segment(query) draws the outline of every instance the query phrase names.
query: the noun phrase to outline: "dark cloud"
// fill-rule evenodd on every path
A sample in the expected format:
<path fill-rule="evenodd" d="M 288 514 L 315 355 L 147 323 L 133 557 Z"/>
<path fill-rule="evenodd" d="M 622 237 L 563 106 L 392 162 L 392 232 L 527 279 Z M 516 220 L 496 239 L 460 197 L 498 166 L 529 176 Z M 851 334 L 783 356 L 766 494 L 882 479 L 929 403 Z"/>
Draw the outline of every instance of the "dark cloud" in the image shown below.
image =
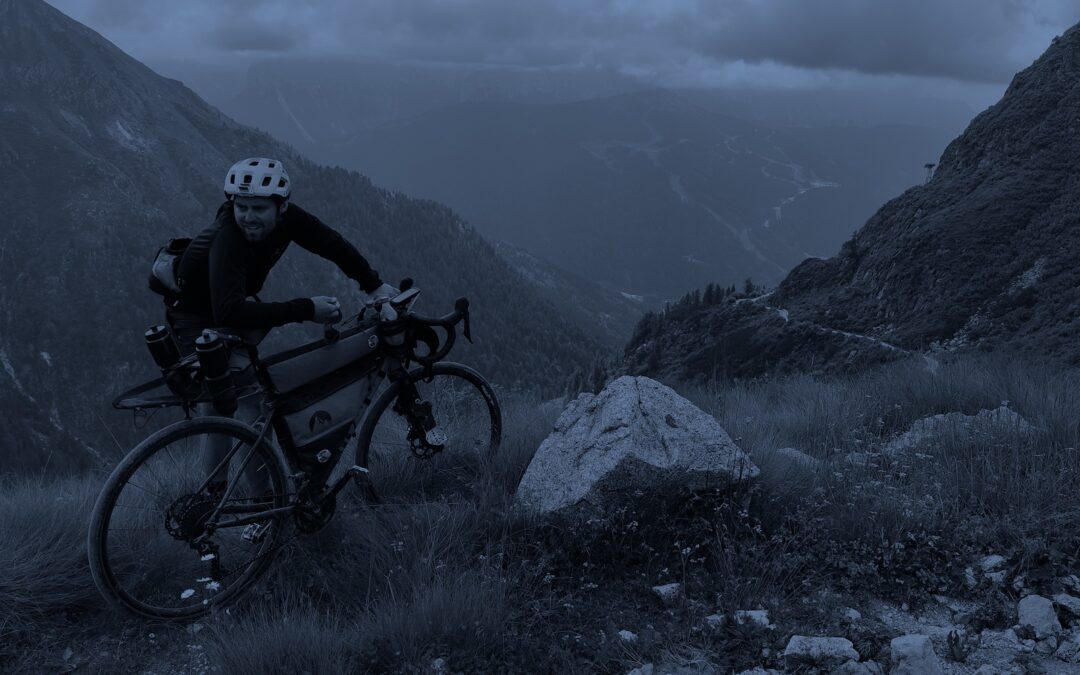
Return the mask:
<path fill-rule="evenodd" d="M 839 70 L 876 75 L 887 74 L 960 79 L 975 82 L 1004 82 L 1044 51 L 1051 38 L 1080 18 L 1075 0 L 703 0 L 365 0 L 169 0 L 52 0 L 57 7 L 93 27 L 141 59 L 188 58 L 211 60 L 225 55 L 257 52 L 350 55 L 372 58 L 533 66 L 596 64 L 616 66 L 636 73 L 723 70 L 740 63 L 762 64 L 762 72 L 775 72 L 774 65 L 814 71 Z"/>
<path fill-rule="evenodd" d="M 905 0 L 901 2 L 883 2 L 879 0 L 851 0 L 844 2 L 806 2 L 802 0 L 731 0 L 708 12 L 695 39 L 699 50 L 722 60 L 772 61 L 808 68 L 840 68 L 875 74 L 904 74 L 992 82 L 1006 81 L 1018 70 L 1028 65 L 1048 44 L 1054 30 L 1060 31 L 1079 16 L 1066 19 L 1064 3 L 1011 0 Z"/>

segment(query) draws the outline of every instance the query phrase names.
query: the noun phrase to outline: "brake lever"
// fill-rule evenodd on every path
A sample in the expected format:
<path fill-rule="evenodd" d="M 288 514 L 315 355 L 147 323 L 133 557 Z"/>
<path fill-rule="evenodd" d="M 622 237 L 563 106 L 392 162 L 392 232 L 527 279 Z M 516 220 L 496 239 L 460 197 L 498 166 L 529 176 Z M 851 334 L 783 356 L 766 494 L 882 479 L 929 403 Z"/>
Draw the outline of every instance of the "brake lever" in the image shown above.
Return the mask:
<path fill-rule="evenodd" d="M 324 324 L 324 337 L 327 342 L 332 343 L 336 342 L 340 336 L 340 332 L 333 324 Z"/>
<path fill-rule="evenodd" d="M 468 311 L 466 311 L 464 315 L 463 336 L 472 344 L 473 342 L 471 336 L 470 319 Z"/>

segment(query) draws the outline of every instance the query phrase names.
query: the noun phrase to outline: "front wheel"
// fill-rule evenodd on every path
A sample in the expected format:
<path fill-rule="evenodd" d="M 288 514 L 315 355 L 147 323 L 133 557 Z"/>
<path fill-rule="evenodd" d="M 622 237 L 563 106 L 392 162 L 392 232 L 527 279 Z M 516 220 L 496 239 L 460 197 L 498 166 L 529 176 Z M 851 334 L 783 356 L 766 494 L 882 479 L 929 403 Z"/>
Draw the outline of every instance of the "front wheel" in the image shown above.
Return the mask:
<path fill-rule="evenodd" d="M 494 457 L 501 441 L 502 423 L 501 412 L 493 388 L 476 370 L 450 361 L 433 364 L 430 380 L 426 379 L 424 369 L 419 367 L 409 370 L 408 378 L 385 389 L 372 405 L 362 424 L 357 443 L 357 464 L 368 471 L 365 481 L 369 501 L 388 503 L 425 502 L 469 493 Z"/>
<path fill-rule="evenodd" d="M 267 569 L 282 530 L 289 500 L 285 469 L 278 453 L 265 438 L 255 447 L 259 435 L 252 426 L 228 418 L 206 417 L 178 422 L 151 435 L 128 454 L 110 475 L 95 504 L 88 539 L 88 557 L 93 578 L 103 596 L 129 611 L 154 619 L 192 619 L 232 600 Z M 222 491 L 220 480 L 236 483 L 227 497 Z M 233 452 L 221 470 L 210 475 L 228 451 Z M 218 455 L 214 462 L 207 460 L 211 452 Z"/>

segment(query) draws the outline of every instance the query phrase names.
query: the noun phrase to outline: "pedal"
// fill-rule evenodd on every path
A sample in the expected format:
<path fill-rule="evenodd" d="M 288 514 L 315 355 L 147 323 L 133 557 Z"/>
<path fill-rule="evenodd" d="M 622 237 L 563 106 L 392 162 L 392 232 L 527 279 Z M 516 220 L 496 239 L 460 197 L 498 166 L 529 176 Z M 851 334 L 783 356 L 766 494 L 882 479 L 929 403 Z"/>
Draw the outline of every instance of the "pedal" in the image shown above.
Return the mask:
<path fill-rule="evenodd" d="M 266 535 L 272 525 L 272 522 L 264 523 L 251 523 L 245 527 L 242 533 L 242 539 L 250 543 L 256 544 L 261 542 Z"/>
<path fill-rule="evenodd" d="M 334 497 L 353 479 L 360 475 L 367 474 L 368 470 L 357 465 L 354 465 L 347 470 L 345 474 L 336 481 L 325 494 L 324 498 Z"/>

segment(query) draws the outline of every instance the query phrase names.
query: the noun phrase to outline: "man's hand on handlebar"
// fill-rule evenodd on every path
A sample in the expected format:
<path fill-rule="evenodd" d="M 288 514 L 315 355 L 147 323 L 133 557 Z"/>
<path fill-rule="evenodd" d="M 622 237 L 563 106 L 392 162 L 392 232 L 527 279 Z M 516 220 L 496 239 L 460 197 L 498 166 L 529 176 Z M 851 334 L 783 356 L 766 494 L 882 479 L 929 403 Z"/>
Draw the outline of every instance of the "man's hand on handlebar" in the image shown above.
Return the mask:
<path fill-rule="evenodd" d="M 361 303 L 365 306 L 371 306 L 381 300 L 385 300 L 397 296 L 400 292 L 397 287 L 384 283 L 369 293 L 361 291 L 360 296 Z"/>
<path fill-rule="evenodd" d="M 329 296 L 317 296 L 311 298 L 314 305 L 314 310 L 313 321 L 326 324 L 335 323 L 341 320 L 342 316 L 339 300 L 335 297 Z"/>

